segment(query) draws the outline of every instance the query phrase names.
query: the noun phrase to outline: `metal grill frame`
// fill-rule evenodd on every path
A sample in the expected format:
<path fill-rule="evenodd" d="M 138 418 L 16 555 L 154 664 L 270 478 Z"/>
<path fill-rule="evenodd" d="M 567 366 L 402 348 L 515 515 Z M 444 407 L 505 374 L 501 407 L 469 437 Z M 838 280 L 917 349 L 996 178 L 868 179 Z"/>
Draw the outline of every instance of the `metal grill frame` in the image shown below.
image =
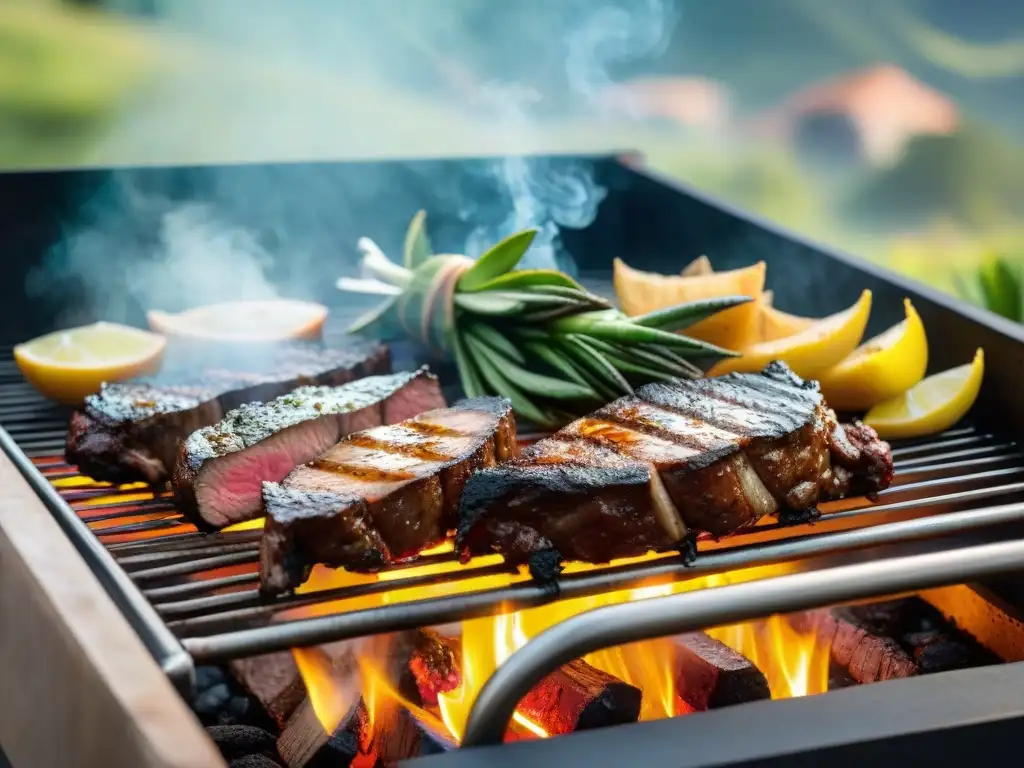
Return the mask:
<path fill-rule="evenodd" d="M 539 584 L 525 577 L 502 587 L 265 624 L 285 611 L 359 596 L 392 592 L 405 587 L 444 584 L 509 572 L 503 564 L 466 566 L 457 571 L 404 578 L 307 594 L 265 599 L 253 588 L 216 594 L 213 590 L 256 582 L 256 572 L 161 586 L 161 580 L 238 564 L 256 564 L 260 531 L 173 534 L 144 541 L 103 545 L 97 536 L 158 529 L 166 522 L 180 526 L 180 518 L 89 529 L 87 522 L 137 516 L 173 507 L 154 495 L 152 501 L 129 502 L 127 510 L 83 518 L 67 501 L 112 494 L 111 487 L 59 492 L 2 430 L 0 444 L 24 473 L 89 561 L 115 575 L 105 583 L 161 665 L 183 692 L 189 690 L 195 663 L 213 663 L 280 650 L 452 622 L 606 592 L 689 579 L 747 567 L 811 559 L 875 547 L 964 534 L 1024 521 L 1024 503 L 949 511 L 893 522 L 876 522 L 879 516 L 974 504 L 991 499 L 1024 499 L 1024 460 L 1015 443 L 963 426 L 932 439 L 894 448 L 899 473 L 939 475 L 894 486 L 878 501 L 824 514 L 824 524 L 863 519 L 864 525 L 830 532 L 815 532 L 812 526 L 773 523 L 733 535 L 722 548 L 701 553 L 692 565 L 671 554 L 633 564 L 602 567 L 580 573 L 563 575 L 555 584 Z M 971 444 L 983 455 L 973 461 L 1013 465 L 964 473 L 960 457 Z M 454 555 L 441 553 L 392 570 L 454 560 Z M 772 530 L 794 534 L 764 543 L 744 541 Z M 887 503 L 886 497 L 908 495 L 912 498 Z M 956 469 L 952 477 L 941 472 Z"/>
<path fill-rule="evenodd" d="M 49 433 L 42 442 L 18 441 L 0 428 L 0 447 L 31 484 L 160 664 L 183 692 L 191 690 L 195 661 L 215 661 L 290 647 L 433 624 L 495 612 L 497 605 L 522 607 L 629 586 L 652 577 L 672 580 L 756 564 L 902 542 L 941 535 L 956 543 L 964 532 L 1024 520 L 1020 505 L 956 512 L 823 535 L 789 539 L 749 551 L 735 547 L 701 555 L 692 569 L 671 556 L 637 566 L 604 569 L 560 579 L 560 593 L 527 581 L 486 596 L 466 595 L 431 601 L 414 609 L 409 603 L 294 622 L 286 633 L 276 626 L 217 636 L 198 636 L 179 640 L 147 599 L 146 593 L 118 564 L 111 550 L 104 546 L 28 457 L 59 435 Z M 984 425 L 996 413 L 1010 434 L 1019 434 L 1024 423 L 1024 403 L 1011 396 L 1019 382 L 1015 360 L 1024 348 L 1024 329 L 851 257 L 819 249 L 763 221 L 759 221 L 688 188 L 608 157 L 591 159 L 612 182 L 608 203 L 615 210 L 598 221 L 590 241 L 611 240 L 620 248 L 624 239 L 638 254 L 635 266 L 657 268 L 656 259 L 669 243 L 691 242 L 695 252 L 737 254 L 736 243 L 752 243 L 746 258 L 765 258 L 770 267 L 784 259 L 808 258 L 823 262 L 837 284 L 851 283 L 831 298 L 838 300 L 867 286 L 887 302 L 905 295 L 912 299 L 930 330 L 945 341 L 933 354 L 933 368 L 964 362 L 976 345 L 985 345 L 989 362 L 984 393 L 978 412 Z M 970 444 L 971 434 L 954 432 L 946 436 L 949 459 L 962 468 L 982 466 L 1012 446 L 996 441 L 995 457 L 980 455 Z M 608 258 L 596 247 L 590 261 L 607 269 Z M 782 306 L 797 307 L 784 288 L 776 293 Z M 881 311 L 873 322 L 888 324 L 895 318 Z M 724 258 L 723 268 L 736 266 Z M 633 217 L 643 224 L 630 226 Z M 726 244 L 723 252 L 714 243 Z M 857 514 L 854 510 L 836 516 Z"/>

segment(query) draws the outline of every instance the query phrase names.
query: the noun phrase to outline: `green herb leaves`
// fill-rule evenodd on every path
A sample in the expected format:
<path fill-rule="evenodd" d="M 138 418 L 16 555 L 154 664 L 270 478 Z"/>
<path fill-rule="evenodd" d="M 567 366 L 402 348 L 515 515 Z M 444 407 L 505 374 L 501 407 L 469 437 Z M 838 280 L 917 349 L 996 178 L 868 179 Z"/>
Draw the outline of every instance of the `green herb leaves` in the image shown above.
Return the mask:
<path fill-rule="evenodd" d="M 407 335 L 453 356 L 463 389 L 468 396 L 497 395 L 507 397 L 520 417 L 542 427 L 554 428 L 606 401 L 633 392 L 634 387 L 651 381 L 702 375 L 694 360 L 713 360 L 736 353 L 675 333 L 716 313 L 750 300 L 743 296 L 697 301 L 634 318 L 625 317 L 608 299 L 591 293 L 575 279 L 558 271 L 539 269 L 514 270 L 533 242 L 536 231 L 528 230 L 503 239 L 474 262 L 460 255 L 434 255 L 427 233 L 425 213 L 415 215 L 406 233 L 402 265 L 391 262 L 370 240 L 360 243 L 366 255 L 364 268 L 378 279 L 402 290 L 361 317 L 351 331 L 400 329 Z M 351 290 L 358 290 L 358 281 L 348 281 Z"/>

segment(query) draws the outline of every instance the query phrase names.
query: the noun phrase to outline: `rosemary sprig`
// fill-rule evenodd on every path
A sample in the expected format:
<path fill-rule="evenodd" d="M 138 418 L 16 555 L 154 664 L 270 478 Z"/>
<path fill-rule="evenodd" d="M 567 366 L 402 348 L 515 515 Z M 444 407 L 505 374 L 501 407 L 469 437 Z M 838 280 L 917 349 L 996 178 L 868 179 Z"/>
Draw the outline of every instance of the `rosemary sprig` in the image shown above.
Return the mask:
<path fill-rule="evenodd" d="M 508 397 L 519 416 L 543 427 L 555 427 L 600 403 L 631 392 L 635 386 L 652 381 L 702 375 L 693 359 L 712 360 L 736 353 L 677 333 L 693 324 L 751 299 L 739 296 L 696 301 L 634 318 L 626 317 L 605 298 L 591 293 L 569 276 L 554 270 L 515 270 L 536 234 L 534 230 L 519 232 L 493 246 L 475 262 L 462 255 L 434 255 L 427 233 L 425 213 L 414 216 L 406 234 L 402 264 L 390 260 L 372 240 L 361 238 L 363 279 L 340 279 L 337 286 L 344 291 L 385 295 L 383 303 L 357 320 L 349 332 L 374 331 L 384 339 L 404 334 L 418 340 L 454 359 L 464 391 L 471 396 L 490 394 Z"/>

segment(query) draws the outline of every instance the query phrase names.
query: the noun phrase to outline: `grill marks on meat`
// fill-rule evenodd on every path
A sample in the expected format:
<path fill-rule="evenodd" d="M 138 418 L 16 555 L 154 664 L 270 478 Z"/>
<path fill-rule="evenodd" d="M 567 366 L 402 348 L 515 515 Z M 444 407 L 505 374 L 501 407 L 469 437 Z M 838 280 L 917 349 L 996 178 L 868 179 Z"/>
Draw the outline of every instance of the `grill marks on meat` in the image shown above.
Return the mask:
<path fill-rule="evenodd" d="M 457 545 L 462 558 L 498 551 L 511 563 L 524 563 L 536 553 L 551 549 L 567 560 L 596 562 L 682 548 L 689 534 L 703 531 L 719 537 L 756 522 L 761 516 L 778 512 L 809 513 L 818 502 L 858 493 L 874 494 L 889 485 L 893 474 L 890 448 L 865 424 L 840 425 L 813 382 L 805 383 L 779 362 L 759 374 L 733 374 L 718 378 L 656 383 L 639 388 L 635 396 L 621 398 L 526 449 L 518 460 L 473 475 L 463 494 Z"/>
<path fill-rule="evenodd" d="M 217 528 L 255 518 L 262 513 L 262 481 L 281 481 L 298 465 L 314 459 L 351 432 L 405 420 L 422 411 L 445 406 L 437 380 L 424 368 L 416 372 L 364 378 L 338 387 L 303 387 L 267 403 L 250 403 L 230 412 L 220 423 L 193 432 L 181 447 L 173 477 L 180 508 L 198 524 Z"/>
<path fill-rule="evenodd" d="M 357 570 L 372 570 L 416 556 L 424 549 L 440 543 L 457 524 L 461 490 L 472 473 L 516 455 L 515 423 L 509 402 L 498 398 L 476 398 L 461 401 L 450 408 L 433 410 L 394 425 L 373 428 L 350 435 L 312 461 L 294 469 L 282 483 L 264 483 L 263 498 L 267 518 L 261 547 L 260 584 L 266 592 L 279 593 L 300 585 L 314 563 Z"/>
<path fill-rule="evenodd" d="M 87 398 L 83 412 L 76 412 L 71 419 L 65 452 L 67 461 L 92 478 L 117 483 L 143 481 L 155 484 L 169 479 L 181 445 L 192 432 L 221 420 L 225 413 L 248 402 L 273 399 L 303 385 L 337 386 L 369 375 L 389 373 L 390 363 L 387 347 L 371 343 L 357 343 L 342 349 L 322 349 L 308 345 L 284 345 L 274 350 L 257 372 L 210 369 L 189 375 L 172 373 L 139 382 L 105 385 L 99 394 Z"/>

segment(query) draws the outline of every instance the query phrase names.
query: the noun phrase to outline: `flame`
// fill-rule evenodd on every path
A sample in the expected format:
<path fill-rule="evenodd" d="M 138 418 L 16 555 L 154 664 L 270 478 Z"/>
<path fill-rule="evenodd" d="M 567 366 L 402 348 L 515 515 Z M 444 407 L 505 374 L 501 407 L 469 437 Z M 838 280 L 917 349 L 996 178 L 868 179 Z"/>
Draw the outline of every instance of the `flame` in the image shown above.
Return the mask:
<path fill-rule="evenodd" d="M 819 641 L 813 631 L 804 633 L 793 628 L 784 616 L 775 615 L 763 622 L 748 623 L 706 630 L 708 634 L 743 654 L 763 672 L 767 678 L 774 699 L 810 695 L 826 692 L 828 687 L 830 649 L 828 645 Z"/>
<path fill-rule="evenodd" d="M 227 526 L 221 529 L 221 533 L 254 530 L 261 530 L 265 524 L 265 517 L 260 517 L 251 520 L 245 521 Z"/>
<path fill-rule="evenodd" d="M 319 648 L 297 648 L 292 650 L 294 659 L 306 686 L 308 698 L 317 718 L 327 732 L 333 734 L 357 702 L 360 686 L 351 684 L 341 679 L 351 674 L 351 670 L 338 669 L 330 655 Z"/>
<path fill-rule="evenodd" d="M 650 583 L 638 588 L 559 602 L 516 612 L 504 610 L 491 617 L 464 621 L 461 625 L 461 685 L 456 690 L 439 694 L 436 714 L 413 707 L 412 712 L 423 722 L 434 722 L 456 742 L 461 741 L 471 707 L 484 683 L 502 663 L 537 634 L 573 616 L 599 607 L 776 576 L 795 570 L 792 564 L 757 567 L 670 583 Z M 801 635 L 782 618 L 774 617 L 767 621 L 713 629 L 708 633 L 746 656 L 766 674 L 774 698 L 818 693 L 827 689 L 829 648 L 813 635 Z M 660 639 L 607 649 L 588 655 L 583 661 L 643 690 L 640 718 L 647 721 L 682 714 L 672 661 L 675 645 L 671 639 Z M 292 615 L 316 615 L 504 586 L 529 577 L 524 573 L 500 573 L 457 581 L 442 581 L 297 609 Z M 454 572 L 465 568 L 453 560 L 417 565 L 369 576 L 348 573 L 342 570 L 315 569 L 311 579 L 298 591 L 305 593 L 375 581 L 389 581 Z M 363 694 L 372 718 L 381 712 L 381 690 L 388 702 L 402 700 L 378 666 L 359 657 L 365 680 Z M 548 737 L 544 728 L 518 712 L 514 716 L 515 737 Z M 310 689 L 310 695 L 330 700 L 331 693 L 323 690 L 325 676 L 321 673 Z M 590 564 L 568 563 L 567 574 L 593 570 Z M 474 567 L 502 561 L 499 556 L 473 559 Z M 438 554 L 450 551 L 450 543 L 424 554 Z M 638 562 L 657 556 L 649 555 L 614 563 Z M 327 728 L 332 721 L 327 711 L 321 720 Z M 302 663 L 299 668 L 305 678 L 310 665 Z"/>

